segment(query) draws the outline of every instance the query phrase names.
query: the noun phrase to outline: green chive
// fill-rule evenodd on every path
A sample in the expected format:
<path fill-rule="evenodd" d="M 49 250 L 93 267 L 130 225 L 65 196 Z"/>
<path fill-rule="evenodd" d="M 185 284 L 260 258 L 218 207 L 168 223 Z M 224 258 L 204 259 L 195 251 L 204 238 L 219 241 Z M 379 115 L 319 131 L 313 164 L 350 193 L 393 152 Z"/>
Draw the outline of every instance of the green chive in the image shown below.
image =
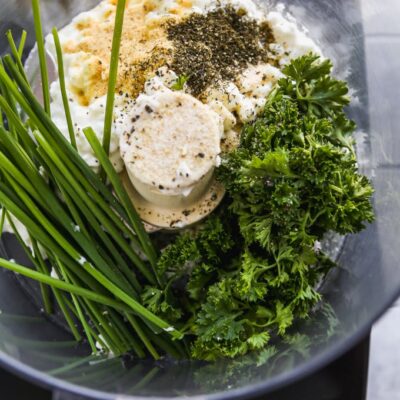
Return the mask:
<path fill-rule="evenodd" d="M 33 255 L 34 257 L 32 261 L 38 271 L 43 273 L 49 276 L 49 271 L 46 265 L 40 252 L 40 250 L 36 240 L 30 234 L 30 238 L 32 243 Z M 53 309 L 50 299 L 50 294 L 47 285 L 40 283 L 44 305 L 45 311 L 49 314 L 51 314 Z M 25 249 L 25 253 L 29 255 L 29 249 Z"/>
<path fill-rule="evenodd" d="M 84 253 L 88 255 L 96 266 L 104 273 L 111 276 L 113 281 L 129 292 L 132 288 L 123 276 L 119 274 L 114 265 L 109 265 L 100 255 L 92 241 L 88 238 L 79 230 L 75 229 L 75 225 L 73 221 L 66 217 L 68 219 L 59 221 L 61 222 L 69 232 L 72 237 L 75 237 L 76 243 Z M 56 156 L 51 150 L 40 135 L 36 132 L 34 133 L 40 144 L 40 145 L 46 147 L 46 151 L 50 153 L 54 158 L 50 161 L 50 160 L 47 154 L 41 153 L 42 157 L 46 160 L 47 165 L 49 165 L 54 174 L 54 167 L 51 162 L 56 161 Z M 58 175 L 57 179 L 62 180 L 64 175 L 69 177 L 68 171 L 64 169 L 62 164 L 58 163 L 57 166 L 61 168 L 62 174 Z M 71 257 L 80 253 L 74 252 L 76 253 L 70 253 Z M 81 255 L 78 255 L 76 260 L 80 259 Z M 58 236 L 58 239 L 62 240 L 62 237 Z M 70 251 L 75 248 L 69 247 Z M 73 182 L 72 178 L 70 182 Z"/>
<path fill-rule="evenodd" d="M 9 106 L 13 111 L 15 114 L 19 114 L 21 119 L 23 114 L 22 108 L 20 113 L 18 113 L 18 111 L 15 99 L 11 92 L 8 89 L 4 84 L 3 81 L 0 85 L 1 94 L 5 97 Z M 14 137 L 15 135 L 15 128 L 13 124 L 13 121 L 8 121 L 8 124 L 11 132 Z M 4 68 L 2 59 L 0 59 L 0 69 Z M 25 79 L 22 76 L 21 74 L 21 79 Z"/>
<path fill-rule="evenodd" d="M 24 145 L 28 150 L 31 155 L 33 155 L 35 150 L 35 144 L 33 140 L 29 134 L 26 128 L 21 121 L 21 120 L 9 104 L 6 98 L 0 95 L 0 107 L 6 116 L 8 123 L 15 127 L 17 133 Z M 5 130 L 2 131 L 6 134 L 8 133 Z"/>
<path fill-rule="evenodd" d="M 35 271 L 31 269 L 4 259 L 0 258 L 0 266 L 8 270 L 15 272 L 32 279 L 43 283 L 58 289 L 86 298 L 95 302 L 109 306 L 119 310 L 127 311 L 127 307 L 123 304 L 112 299 L 78 286 L 70 284 L 61 280 L 53 278 L 45 274 Z M 128 307 L 128 312 L 132 311 Z"/>
<path fill-rule="evenodd" d="M 134 271 L 130 269 L 118 250 L 116 248 L 108 235 L 104 232 L 102 227 L 93 215 L 90 207 L 83 201 L 79 197 L 74 195 L 75 193 L 71 187 L 57 171 L 52 171 L 56 179 L 55 180 L 63 184 L 57 184 L 60 190 L 79 228 L 88 237 L 93 238 L 93 233 L 89 234 L 78 212 L 77 207 L 85 217 L 90 227 L 92 227 L 92 232 L 95 232 L 99 239 L 99 244 L 101 243 L 109 250 L 110 254 L 114 259 L 121 272 L 125 274 L 126 277 L 130 282 L 137 292 L 141 292 L 141 287 L 138 282 Z M 119 233 L 117 236 L 120 237 Z"/>
<path fill-rule="evenodd" d="M 42 25 L 40 13 L 40 0 L 32 0 L 32 9 L 33 13 L 34 25 L 36 36 L 38 53 L 40 66 L 42 85 L 43 100 L 44 104 L 44 108 L 47 114 L 50 115 L 50 99 L 49 82 L 47 66 L 47 61 Z"/>
<path fill-rule="evenodd" d="M 74 163 L 79 170 L 100 194 L 104 197 L 117 212 L 127 220 L 127 217 L 123 208 L 110 191 L 109 189 L 99 178 L 64 137 L 57 127 L 45 112 L 35 97 L 30 88 L 23 79 L 9 57 L 5 56 L 5 61 L 12 74 L 13 78 L 18 82 L 16 83 L 10 78 L 2 65 L 0 63 L 0 80 L 17 100 L 20 105 L 35 124 L 37 129 L 42 133 L 57 152 L 65 160 Z"/>
<path fill-rule="evenodd" d="M 71 297 L 78 315 L 78 317 L 82 325 L 89 343 L 93 353 L 97 352 L 96 351 L 96 348 L 86 320 L 84 316 L 81 308 L 77 299 L 75 295 L 71 294 Z M 68 276 L 61 262 L 61 261 L 56 258 L 56 261 L 63 279 L 68 283 L 71 283 L 68 278 Z"/>
<path fill-rule="evenodd" d="M 138 335 L 146 347 L 149 352 L 153 357 L 157 361 L 160 357 L 158 353 L 154 347 L 151 343 L 149 339 L 144 333 L 142 329 L 135 318 L 131 315 L 126 313 L 126 317 L 132 326 L 135 331 Z"/>
<path fill-rule="evenodd" d="M 68 129 L 71 143 L 74 148 L 77 149 L 76 139 L 75 136 L 69 103 L 66 87 L 65 78 L 64 68 L 63 55 L 59 38 L 58 33 L 56 28 L 53 28 L 52 32 L 54 40 L 57 55 L 58 69 L 59 80 L 62 97 Z"/>
<path fill-rule="evenodd" d="M 3 206 L 1 209 L 0 224 L 0 238 L 2 234 L 3 233 L 5 221 L 6 214 L 6 210 Z"/>
<path fill-rule="evenodd" d="M 18 50 L 15 43 L 11 30 L 6 31 L 6 37 L 7 37 L 12 54 L 20 72 L 23 76 L 27 83 L 29 83 L 28 79 L 25 72 L 24 67 L 21 60 L 19 51 Z"/>
<path fill-rule="evenodd" d="M 75 340 L 79 342 L 79 341 L 83 340 L 79 332 L 76 327 L 73 319 L 66 305 L 64 298 L 64 294 L 62 294 L 57 290 L 53 290 L 53 292 L 57 302 L 58 303 L 66 321 L 73 335 Z"/>
<path fill-rule="evenodd" d="M 109 311 L 114 324 L 123 334 L 126 337 L 129 347 L 134 350 L 138 357 L 141 358 L 145 358 L 146 354 L 141 346 L 137 341 L 135 337 L 131 334 L 126 325 L 124 321 L 121 321 L 122 317 L 122 314 L 121 316 L 117 315 L 115 311 L 111 309 Z"/>
<path fill-rule="evenodd" d="M 119 56 L 119 52 L 122 34 L 126 0 L 117 0 L 117 5 L 114 28 L 111 57 L 110 62 L 108 86 L 107 98 L 105 116 L 103 134 L 103 147 L 106 154 L 109 155 L 110 142 L 113 118 L 113 113 L 118 70 Z"/>
<path fill-rule="evenodd" d="M 168 323 L 160 318 L 154 314 L 120 289 L 109 280 L 92 266 L 88 263 L 84 263 L 83 267 L 93 276 L 105 287 L 119 299 L 126 304 L 136 313 L 142 318 L 152 323 L 157 327 L 161 329 L 176 339 L 180 339 L 184 336 L 177 330 Z"/>
<path fill-rule="evenodd" d="M 22 59 L 24 50 L 25 49 L 25 45 L 27 36 L 27 32 L 24 30 L 23 29 L 21 36 L 19 46 L 18 48 L 19 58 Z"/>
<path fill-rule="evenodd" d="M 132 224 L 145 251 L 148 256 L 153 268 L 155 274 L 157 277 L 156 269 L 155 269 L 157 261 L 157 255 L 152 243 L 147 233 L 144 228 L 143 223 L 137 213 L 124 187 L 123 186 L 119 177 L 101 146 L 92 128 L 85 128 L 83 131 L 86 137 L 107 175 L 125 209 L 130 221 Z"/>
<path fill-rule="evenodd" d="M 37 258 L 33 255 L 31 250 L 28 247 L 20 235 L 13 220 L 11 216 L 7 212 L 7 220 L 14 234 L 22 248 L 24 249 L 25 253 L 39 272 L 45 273 L 47 276 L 48 274 L 47 268 L 42 268 L 42 264 L 38 263 Z M 40 288 L 42 296 L 43 301 L 44 309 L 47 314 L 51 314 L 52 310 L 52 307 L 50 298 L 50 294 L 47 286 L 40 282 Z M 30 236 L 33 246 L 33 250 L 35 253 L 39 251 L 35 247 L 35 242 L 30 234 Z"/>
<path fill-rule="evenodd" d="M 56 155 L 48 145 L 43 141 L 41 137 L 37 135 L 39 141 L 46 149 L 53 162 L 57 164 L 60 174 L 53 168 L 52 172 L 57 175 L 61 183 L 62 180 L 64 188 L 70 188 L 69 193 L 72 198 L 79 203 L 86 209 L 88 204 L 87 217 L 91 219 L 92 213 L 112 235 L 114 239 L 125 252 L 127 255 L 150 280 L 152 283 L 152 275 L 149 276 L 145 265 L 124 240 L 121 236 L 119 231 L 114 228 L 113 224 L 109 222 L 106 216 L 97 208 L 95 203 L 90 207 L 92 200 L 77 183 L 66 168 L 64 164 L 59 160 L 58 160 Z M 101 225 L 97 230 L 97 235 L 103 235 L 101 232 Z M 125 273 L 129 274 L 132 272 L 125 269 Z M 134 283 L 137 287 L 137 282 Z M 97 227 L 97 223 L 92 219 L 94 221 Z"/>

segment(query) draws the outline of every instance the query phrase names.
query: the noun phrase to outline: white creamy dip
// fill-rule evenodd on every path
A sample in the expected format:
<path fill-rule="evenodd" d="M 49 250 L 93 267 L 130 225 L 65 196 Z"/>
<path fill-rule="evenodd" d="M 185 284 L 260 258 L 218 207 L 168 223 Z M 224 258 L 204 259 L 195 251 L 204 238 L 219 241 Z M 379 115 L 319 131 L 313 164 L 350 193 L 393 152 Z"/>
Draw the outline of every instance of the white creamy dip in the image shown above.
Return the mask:
<path fill-rule="evenodd" d="M 95 156 L 82 130 L 88 126 L 92 127 L 101 143 L 103 136 L 104 116 L 104 112 L 106 105 L 106 96 L 95 99 L 92 103 L 86 106 L 80 105 L 70 94 L 69 101 L 77 147 L 81 156 L 92 169 L 97 170 L 99 167 L 99 161 Z M 121 96 L 117 95 L 115 99 L 115 108 L 114 110 L 115 120 L 113 124 L 110 145 L 110 157 L 116 170 L 119 172 L 123 170 L 123 163 L 120 155 L 119 146 L 119 139 L 125 129 L 120 120 L 120 115 L 126 113 L 126 108 L 125 99 Z M 60 86 L 58 81 L 52 83 L 50 92 L 52 100 L 51 106 L 52 118 L 54 122 L 68 140 L 69 138 L 68 127 L 61 95 Z"/>
<path fill-rule="evenodd" d="M 197 13 L 204 14 L 210 11 L 228 6 L 232 6 L 236 11 L 245 11 L 249 18 L 257 20 L 262 20 L 264 16 L 264 12 L 251 0 L 194 0 L 185 2 L 173 0 L 156 0 L 152 2 L 155 6 L 154 10 L 148 14 L 148 19 L 154 19 L 162 17 L 166 15 L 173 15 L 177 13 L 187 15 L 194 12 Z"/>

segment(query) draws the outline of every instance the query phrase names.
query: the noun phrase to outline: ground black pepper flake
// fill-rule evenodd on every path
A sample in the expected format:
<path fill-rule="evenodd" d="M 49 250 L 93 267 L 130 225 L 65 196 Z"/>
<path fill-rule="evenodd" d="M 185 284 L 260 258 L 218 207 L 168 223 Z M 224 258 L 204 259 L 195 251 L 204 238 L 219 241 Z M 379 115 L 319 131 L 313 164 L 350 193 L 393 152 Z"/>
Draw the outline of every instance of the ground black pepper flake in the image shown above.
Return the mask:
<path fill-rule="evenodd" d="M 193 95 L 198 96 L 208 87 L 219 80 L 233 80 L 241 70 L 245 69 L 250 64 L 254 65 L 260 62 L 267 62 L 269 45 L 274 41 L 272 31 L 267 23 L 260 23 L 247 17 L 243 12 L 239 12 L 228 6 L 205 14 L 199 14 L 195 13 L 190 15 L 182 21 L 177 23 L 170 20 L 167 24 L 167 31 L 168 39 L 173 41 L 175 49 L 172 63 L 170 67 L 179 75 L 185 75 L 189 77 L 187 83 Z"/>

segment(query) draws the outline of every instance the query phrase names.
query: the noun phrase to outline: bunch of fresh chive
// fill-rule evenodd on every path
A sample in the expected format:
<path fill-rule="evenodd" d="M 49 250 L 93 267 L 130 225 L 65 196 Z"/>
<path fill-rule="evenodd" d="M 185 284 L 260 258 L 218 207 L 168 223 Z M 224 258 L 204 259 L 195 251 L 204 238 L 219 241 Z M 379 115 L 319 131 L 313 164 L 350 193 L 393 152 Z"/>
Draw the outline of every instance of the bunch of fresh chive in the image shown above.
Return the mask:
<path fill-rule="evenodd" d="M 8 123 L 0 125 L 0 186 L 1 226 L 7 218 L 36 270 L 0 258 L 0 266 L 40 282 L 46 312 L 52 313 L 53 301 L 57 302 L 76 340 L 86 339 L 94 352 L 99 344 L 104 349 L 117 355 L 133 350 L 138 357 L 160 357 L 161 352 L 177 357 L 185 356 L 180 332 L 142 306 L 139 300 L 143 285 L 163 286 L 156 272 L 157 254 L 108 157 L 120 42 L 126 0 L 118 0 L 117 6 L 104 130 L 103 146 L 90 127 L 83 130 L 101 165 L 101 174 L 95 174 L 77 153 L 70 110 L 68 106 L 61 48 L 56 29 L 52 30 L 57 51 L 59 78 L 70 135 L 69 143 L 51 120 L 49 85 L 43 34 L 40 18 L 39 0 L 32 0 L 32 5 L 42 80 L 44 107 L 40 104 L 32 91 L 21 60 L 26 34 L 22 35 L 19 47 L 15 44 L 12 34 L 7 33 L 12 55 L 3 56 L 0 66 L 0 108 Z M 31 238 L 32 248 L 26 246 L 15 227 L 13 218 L 18 219 L 26 228 Z"/>

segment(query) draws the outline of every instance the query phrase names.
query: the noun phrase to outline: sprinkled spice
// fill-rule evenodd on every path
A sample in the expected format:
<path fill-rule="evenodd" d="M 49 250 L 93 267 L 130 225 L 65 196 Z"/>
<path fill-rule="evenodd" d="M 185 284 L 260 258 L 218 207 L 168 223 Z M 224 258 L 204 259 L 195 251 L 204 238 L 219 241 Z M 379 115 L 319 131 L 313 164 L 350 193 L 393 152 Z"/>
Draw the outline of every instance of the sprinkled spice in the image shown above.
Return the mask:
<path fill-rule="evenodd" d="M 271 29 L 265 22 L 261 24 L 254 20 L 248 18 L 245 13 L 236 11 L 231 7 L 226 7 L 204 14 L 193 13 L 180 22 L 168 21 L 167 26 L 168 39 L 174 43 L 175 50 L 173 60 L 170 66 L 178 75 L 188 75 L 187 83 L 193 95 L 197 96 L 213 83 L 219 80 L 233 80 L 241 70 L 245 69 L 250 64 L 256 64 L 262 61 L 267 63 L 269 43 L 274 41 Z"/>
<path fill-rule="evenodd" d="M 168 60 L 172 58 L 172 49 L 167 49 L 160 46 L 154 46 L 150 52 L 144 57 L 137 60 L 131 60 L 121 63 L 121 69 L 119 89 L 122 87 L 125 90 L 133 97 L 137 97 L 138 94 L 143 91 L 146 80 L 154 74 L 159 68 L 167 64 Z"/>

